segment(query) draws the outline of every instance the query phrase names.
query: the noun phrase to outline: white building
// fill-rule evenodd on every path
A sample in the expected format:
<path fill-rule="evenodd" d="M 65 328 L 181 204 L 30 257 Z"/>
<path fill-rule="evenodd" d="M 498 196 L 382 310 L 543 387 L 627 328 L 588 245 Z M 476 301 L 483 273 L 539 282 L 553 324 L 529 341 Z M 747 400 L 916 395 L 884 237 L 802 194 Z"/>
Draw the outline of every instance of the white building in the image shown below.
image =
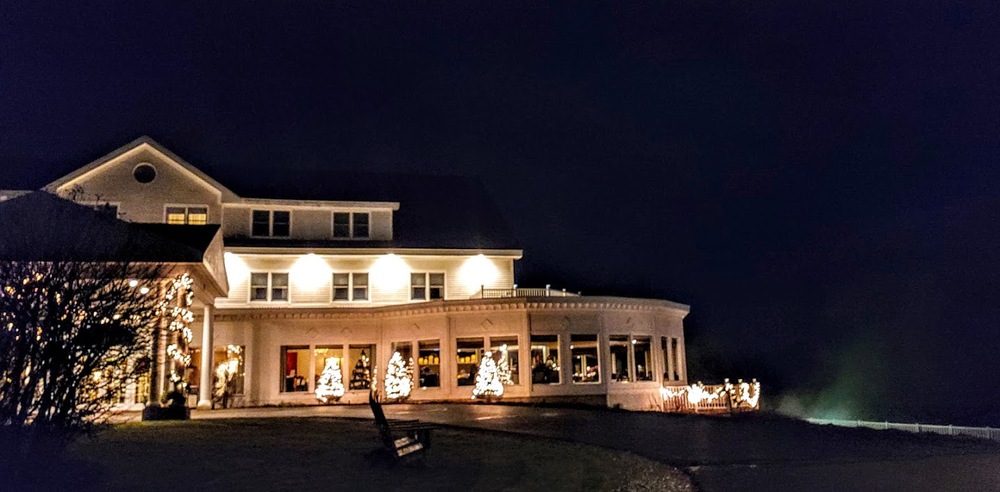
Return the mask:
<path fill-rule="evenodd" d="M 476 182 L 457 178 L 365 178 L 337 180 L 329 176 L 316 176 L 330 195 L 317 196 L 295 189 L 274 191 L 266 180 L 258 190 L 233 191 L 145 136 L 41 188 L 45 191 L 88 205 L 107 205 L 125 222 L 215 226 L 224 251 L 224 269 L 211 254 L 204 254 L 205 271 L 218 271 L 211 283 L 229 294 L 221 297 L 199 294 L 195 365 L 186 377 L 203 407 L 211 404 L 211 378 L 201 370 L 228 360 L 238 360 L 235 405 L 316 404 L 315 387 L 328 358 L 338 359 L 347 391 L 340 403 L 363 403 L 371 385 L 379 386 L 388 360 L 396 350 L 413 363 L 414 385 L 410 401 L 470 400 L 476 372 L 484 352 L 506 346 L 512 375 L 502 397 L 506 401 L 574 401 L 635 409 L 660 408 L 660 386 L 686 384 L 683 324 L 689 306 L 661 300 L 579 296 L 557 290 L 516 288 L 514 262 L 523 257 L 499 213 Z M 26 192 L 6 191 L 0 198 L 10 198 Z"/>

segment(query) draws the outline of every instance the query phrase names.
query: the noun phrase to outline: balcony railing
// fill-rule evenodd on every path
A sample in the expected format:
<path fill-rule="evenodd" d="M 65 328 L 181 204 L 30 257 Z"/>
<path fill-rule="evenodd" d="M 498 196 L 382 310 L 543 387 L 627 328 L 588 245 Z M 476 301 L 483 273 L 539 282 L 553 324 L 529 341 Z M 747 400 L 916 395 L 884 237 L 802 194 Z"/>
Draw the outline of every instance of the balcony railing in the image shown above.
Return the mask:
<path fill-rule="evenodd" d="M 578 293 L 569 292 L 565 289 L 557 290 L 547 286 L 544 288 L 520 288 L 516 287 L 508 289 L 481 288 L 479 292 L 470 296 L 470 299 L 486 299 L 509 298 L 536 297 L 579 297 L 582 293 Z"/>

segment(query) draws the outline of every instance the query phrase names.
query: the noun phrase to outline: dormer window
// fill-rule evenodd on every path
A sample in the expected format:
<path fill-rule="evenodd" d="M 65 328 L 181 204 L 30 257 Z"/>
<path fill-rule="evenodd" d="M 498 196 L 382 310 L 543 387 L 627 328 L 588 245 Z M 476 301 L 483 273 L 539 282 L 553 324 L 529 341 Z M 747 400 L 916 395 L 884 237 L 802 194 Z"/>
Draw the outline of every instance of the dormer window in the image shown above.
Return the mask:
<path fill-rule="evenodd" d="M 370 238 L 370 214 L 366 212 L 354 212 L 350 213 L 346 212 L 335 212 L 333 215 L 333 238 Z"/>
<path fill-rule="evenodd" d="M 252 210 L 252 228 L 251 232 L 252 236 L 271 237 L 288 237 L 290 234 L 290 211 Z"/>

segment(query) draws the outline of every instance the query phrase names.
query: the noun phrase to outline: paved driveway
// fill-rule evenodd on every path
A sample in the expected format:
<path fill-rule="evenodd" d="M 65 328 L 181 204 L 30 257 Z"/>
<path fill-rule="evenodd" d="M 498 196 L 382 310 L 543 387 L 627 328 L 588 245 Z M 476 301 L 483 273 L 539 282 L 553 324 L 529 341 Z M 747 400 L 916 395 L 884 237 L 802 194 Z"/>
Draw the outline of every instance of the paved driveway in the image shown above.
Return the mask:
<path fill-rule="evenodd" d="M 385 405 L 389 418 L 415 418 L 442 424 L 528 434 L 580 442 L 624 450 L 689 470 L 704 490 L 1000 490 L 1000 442 L 886 431 L 818 426 L 799 421 L 761 416 L 734 419 L 596 410 L 561 409 L 494 405 L 430 404 L 422 405 Z M 316 406 L 312 407 L 236 409 L 193 413 L 195 419 L 253 417 L 372 417 L 367 406 Z"/>

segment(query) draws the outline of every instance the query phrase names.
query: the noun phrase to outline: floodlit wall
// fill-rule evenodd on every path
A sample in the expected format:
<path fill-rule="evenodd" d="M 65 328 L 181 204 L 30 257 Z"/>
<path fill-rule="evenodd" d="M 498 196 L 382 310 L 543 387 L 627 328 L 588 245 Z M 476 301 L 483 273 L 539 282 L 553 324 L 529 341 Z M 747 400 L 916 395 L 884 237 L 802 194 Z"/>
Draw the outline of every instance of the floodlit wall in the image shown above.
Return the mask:
<path fill-rule="evenodd" d="M 445 277 L 445 299 L 467 299 L 478 292 L 484 284 L 486 288 L 510 288 L 514 283 L 513 257 L 490 257 L 478 255 L 431 256 L 417 255 L 386 255 L 246 254 L 230 252 L 226 254 L 226 268 L 229 278 L 230 290 L 228 298 L 218 298 L 216 305 L 223 308 L 242 307 L 278 308 L 301 305 L 321 305 L 351 307 L 362 307 L 419 302 L 411 300 L 411 273 L 443 273 Z M 289 300 L 280 302 L 250 301 L 250 280 L 253 272 L 288 273 L 290 286 Z M 364 301 L 332 301 L 333 273 L 368 273 L 368 299 Z"/>

